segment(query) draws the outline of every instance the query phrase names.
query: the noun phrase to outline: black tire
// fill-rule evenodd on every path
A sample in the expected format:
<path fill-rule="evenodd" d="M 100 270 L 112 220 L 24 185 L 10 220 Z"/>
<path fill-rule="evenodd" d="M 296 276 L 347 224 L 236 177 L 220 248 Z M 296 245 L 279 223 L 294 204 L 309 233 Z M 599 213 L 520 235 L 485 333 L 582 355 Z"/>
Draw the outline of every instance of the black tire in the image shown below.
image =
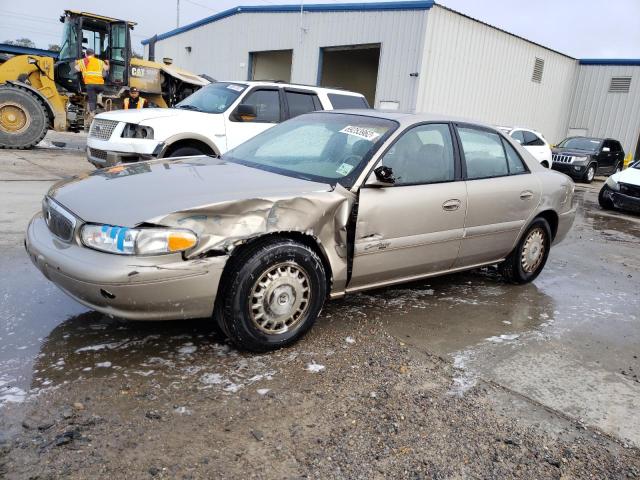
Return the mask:
<path fill-rule="evenodd" d="M 544 161 L 542 163 L 541 161 L 541 166 L 543 166 L 543 167 L 548 169 L 549 168 L 551 167 L 549 166 L 548 162 Z"/>
<path fill-rule="evenodd" d="M 179 147 L 173 151 L 165 157 L 177 157 L 194 156 L 203 155 L 207 153 L 201 150 L 196 147 L 188 146 Z"/>
<path fill-rule="evenodd" d="M 548 258 L 551 242 L 551 230 L 548 223 L 545 219 L 538 217 L 529 226 L 515 248 L 507 258 L 499 265 L 502 276 L 506 281 L 517 284 L 523 284 L 533 281 L 540 273 L 544 267 Z M 540 233 L 543 250 L 539 259 L 531 266 L 532 270 L 525 269 L 523 256 L 523 251 L 531 236 Z"/>
<path fill-rule="evenodd" d="M 0 89 L 0 108 L 6 112 L 0 112 L 0 148 L 27 149 L 37 145 L 44 137 L 49 127 L 49 115 L 43 102 L 27 89 L 6 85 L 2 85 Z"/>
<path fill-rule="evenodd" d="M 610 210 L 614 209 L 613 201 L 605 196 L 605 193 L 609 190 L 607 186 L 605 184 L 601 189 L 598 196 L 598 201 L 600 206 L 605 210 Z"/>
<path fill-rule="evenodd" d="M 589 165 L 585 171 L 584 175 L 582 176 L 581 181 L 588 184 L 592 183 L 593 180 L 597 172 L 597 167 L 595 163 L 593 163 Z"/>
<path fill-rule="evenodd" d="M 215 311 L 220 328 L 234 345 L 240 349 L 258 352 L 273 350 L 290 345 L 298 340 L 312 327 L 321 311 L 327 292 L 326 275 L 322 261 L 311 248 L 291 240 L 258 241 L 245 247 L 227 266 L 223 277 Z M 280 317 L 277 310 L 281 308 L 283 313 Z M 260 303 L 259 298 L 266 299 Z"/>

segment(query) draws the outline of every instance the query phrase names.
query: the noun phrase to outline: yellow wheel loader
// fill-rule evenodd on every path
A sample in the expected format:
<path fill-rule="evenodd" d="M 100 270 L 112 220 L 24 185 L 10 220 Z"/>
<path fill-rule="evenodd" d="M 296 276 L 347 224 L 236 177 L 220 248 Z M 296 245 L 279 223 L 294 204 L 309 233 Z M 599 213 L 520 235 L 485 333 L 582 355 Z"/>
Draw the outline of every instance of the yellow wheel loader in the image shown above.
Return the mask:
<path fill-rule="evenodd" d="M 80 73 L 74 68 L 77 60 L 83 58 L 86 49 L 92 49 L 97 57 L 110 63 L 110 68 L 105 74 L 104 92 L 98 97 L 98 109 L 105 110 L 122 108 L 123 99 L 130 87 L 137 87 L 150 106 L 165 107 L 171 106 L 210 82 L 207 79 L 172 66 L 167 58 L 164 64 L 134 58 L 131 53 L 130 33 L 135 23 L 83 12 L 66 10 L 60 19 L 64 26 L 61 50 L 57 52 L 0 44 L 0 148 L 31 148 L 42 140 L 49 128 L 58 131 L 81 131 L 87 119 L 87 98 Z"/>

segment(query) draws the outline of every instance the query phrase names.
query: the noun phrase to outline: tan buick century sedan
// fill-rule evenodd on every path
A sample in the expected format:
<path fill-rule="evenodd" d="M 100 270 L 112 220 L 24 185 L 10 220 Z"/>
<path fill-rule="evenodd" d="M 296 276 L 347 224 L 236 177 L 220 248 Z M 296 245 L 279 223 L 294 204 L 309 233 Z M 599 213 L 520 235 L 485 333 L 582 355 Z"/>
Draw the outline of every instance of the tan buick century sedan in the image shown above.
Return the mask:
<path fill-rule="evenodd" d="M 307 113 L 274 127 L 216 159 L 204 156 L 121 165 L 58 183 L 46 194 L 42 210 L 29 223 L 25 243 L 28 254 L 44 275 L 77 301 L 106 314 L 137 320 L 212 317 L 236 346 L 261 352 L 290 344 L 310 330 L 326 299 L 364 290 L 498 263 L 506 280 L 518 284 L 532 281 L 543 270 L 551 245 L 563 240 L 574 220 L 573 183 L 569 177 L 543 167 L 511 138 L 488 126 L 434 116 L 363 111 Z"/>

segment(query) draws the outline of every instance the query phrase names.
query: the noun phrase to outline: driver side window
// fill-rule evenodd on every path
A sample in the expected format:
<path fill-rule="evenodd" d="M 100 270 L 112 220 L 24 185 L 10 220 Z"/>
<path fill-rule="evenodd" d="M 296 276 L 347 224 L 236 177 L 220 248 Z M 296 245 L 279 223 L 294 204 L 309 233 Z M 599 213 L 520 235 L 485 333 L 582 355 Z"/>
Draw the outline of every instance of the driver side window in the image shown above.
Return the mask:
<path fill-rule="evenodd" d="M 281 117 L 279 91 L 277 90 L 255 90 L 242 100 L 243 104 L 251 105 L 255 106 L 257 115 L 255 119 L 252 123 L 279 123 Z"/>
<path fill-rule="evenodd" d="M 382 165 L 392 168 L 396 186 L 447 182 L 455 179 L 455 163 L 451 136 L 448 124 L 427 124 L 412 128 L 403 134 L 400 138 L 383 157 Z"/>

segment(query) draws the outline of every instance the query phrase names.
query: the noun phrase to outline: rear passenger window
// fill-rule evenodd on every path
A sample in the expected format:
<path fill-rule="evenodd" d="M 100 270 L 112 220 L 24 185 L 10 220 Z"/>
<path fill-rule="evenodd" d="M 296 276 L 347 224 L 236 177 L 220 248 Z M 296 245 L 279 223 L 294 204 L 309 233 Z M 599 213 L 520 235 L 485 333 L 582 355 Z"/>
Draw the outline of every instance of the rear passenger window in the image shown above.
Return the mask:
<path fill-rule="evenodd" d="M 310 94 L 290 91 L 286 91 L 285 94 L 287 101 L 289 113 L 289 118 L 292 118 L 302 114 L 318 110 L 322 110 L 319 100 L 315 94 Z"/>
<path fill-rule="evenodd" d="M 526 173 L 527 169 L 524 165 L 522 160 L 515 150 L 508 142 L 503 140 L 504 147 L 506 152 L 507 156 L 509 171 L 512 174 Z"/>
<path fill-rule="evenodd" d="M 458 131 L 462 145 L 467 169 L 467 178 L 472 179 L 477 179 L 494 177 L 508 175 L 508 170 L 507 161 L 501 139 L 498 134 L 482 130 L 464 127 L 459 127 Z"/>
<path fill-rule="evenodd" d="M 328 97 L 334 109 L 358 109 L 369 108 L 369 105 L 364 97 L 350 95 L 332 94 L 328 94 Z"/>
<path fill-rule="evenodd" d="M 255 90 L 242 100 L 242 104 L 254 105 L 256 108 L 257 116 L 254 122 L 269 123 L 278 123 L 280 120 L 280 107 L 279 92 L 276 90 Z"/>

